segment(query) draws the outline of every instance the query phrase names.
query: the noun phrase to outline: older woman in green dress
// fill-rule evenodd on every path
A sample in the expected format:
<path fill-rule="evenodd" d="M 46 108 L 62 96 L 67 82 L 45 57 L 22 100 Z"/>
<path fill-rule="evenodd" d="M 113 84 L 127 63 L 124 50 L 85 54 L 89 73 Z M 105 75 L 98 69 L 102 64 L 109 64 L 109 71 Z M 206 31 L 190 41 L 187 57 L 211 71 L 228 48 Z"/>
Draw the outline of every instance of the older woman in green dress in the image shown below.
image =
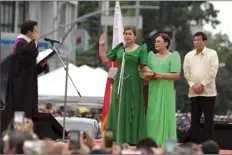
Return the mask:
<path fill-rule="evenodd" d="M 114 130 L 114 139 L 117 139 L 118 142 L 123 143 L 135 144 L 142 138 L 146 137 L 146 128 L 145 113 L 144 104 L 143 89 L 142 80 L 138 71 L 138 67 L 144 71 L 150 71 L 147 65 L 147 48 L 145 44 L 140 46 L 135 43 L 136 37 L 136 30 L 132 27 L 125 27 L 123 32 L 125 43 L 125 49 L 122 44 L 118 45 L 106 55 L 105 53 L 104 46 L 106 41 L 105 34 L 102 34 L 99 40 L 99 54 L 101 59 L 103 63 L 107 64 L 111 61 L 118 60 L 118 70 L 115 79 L 112 92 L 111 102 L 109 110 L 106 124 L 106 128 Z M 125 62 L 123 82 L 122 91 L 122 99 L 120 104 L 119 99 L 117 93 L 119 84 L 121 68 L 122 64 L 123 55 L 124 53 Z M 120 108 L 120 115 L 119 112 L 119 106 Z"/>
<path fill-rule="evenodd" d="M 148 57 L 148 66 L 154 73 L 153 77 L 150 77 L 149 86 L 148 104 L 146 120 L 147 132 L 148 136 L 153 138 L 159 146 L 163 146 L 164 142 L 169 139 L 176 140 L 177 138 L 176 131 L 175 102 L 174 81 L 180 77 L 181 65 L 181 61 L 180 56 L 178 52 L 169 52 L 168 49 L 170 44 L 170 40 L 168 35 L 160 33 L 155 38 L 155 48 L 158 53 L 149 52 Z"/>

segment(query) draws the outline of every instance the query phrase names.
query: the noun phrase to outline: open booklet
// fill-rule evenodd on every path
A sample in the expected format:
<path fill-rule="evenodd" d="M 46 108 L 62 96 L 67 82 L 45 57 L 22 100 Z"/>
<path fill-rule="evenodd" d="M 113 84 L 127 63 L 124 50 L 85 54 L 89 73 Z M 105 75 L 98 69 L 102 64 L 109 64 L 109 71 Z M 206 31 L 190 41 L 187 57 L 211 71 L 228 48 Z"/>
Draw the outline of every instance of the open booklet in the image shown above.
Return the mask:
<path fill-rule="evenodd" d="M 49 49 L 39 52 L 38 56 L 37 57 L 37 65 L 41 63 L 46 59 L 48 59 L 55 54 L 55 51 L 51 49 Z"/>

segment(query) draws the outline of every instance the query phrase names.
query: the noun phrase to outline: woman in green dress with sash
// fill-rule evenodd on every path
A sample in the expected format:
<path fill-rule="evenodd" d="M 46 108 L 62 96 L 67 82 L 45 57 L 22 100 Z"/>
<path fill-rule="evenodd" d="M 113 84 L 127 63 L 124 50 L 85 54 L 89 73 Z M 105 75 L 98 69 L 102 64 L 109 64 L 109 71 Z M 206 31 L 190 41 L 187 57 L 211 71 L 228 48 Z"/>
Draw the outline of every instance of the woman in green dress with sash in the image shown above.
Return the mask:
<path fill-rule="evenodd" d="M 125 27 L 123 32 L 125 43 L 125 49 L 123 44 L 119 44 L 106 55 L 104 49 L 104 47 L 106 40 L 104 32 L 99 41 L 99 54 L 103 64 L 104 63 L 106 64 L 112 61 L 118 60 L 118 70 L 115 78 L 112 92 L 111 101 L 106 124 L 106 129 L 110 129 L 114 131 L 114 139 L 121 143 L 127 143 L 132 145 L 137 144 L 138 140 L 146 137 L 146 130 L 145 111 L 144 106 L 143 87 L 142 80 L 139 73 L 139 67 L 144 71 L 149 69 L 147 66 L 147 48 L 145 44 L 142 46 L 135 44 L 136 36 L 136 30 L 132 27 Z M 118 90 L 123 55 L 124 53 L 125 62 L 122 91 L 122 97 L 121 104 L 119 102 L 119 98 L 117 94 Z M 119 108 L 119 104 L 120 104 L 120 116 L 118 117 Z"/>
<path fill-rule="evenodd" d="M 148 66 L 154 74 L 151 78 L 149 82 L 149 95 L 147 113 L 146 119 L 147 127 L 147 132 L 148 136 L 153 138 L 157 143 L 158 146 L 163 146 L 164 142 L 169 139 L 175 140 L 177 139 L 176 128 L 176 120 L 175 113 L 176 111 L 174 85 L 174 81 L 180 77 L 181 65 L 181 61 L 179 53 L 177 52 L 170 53 L 168 50 L 170 44 L 170 40 L 168 35 L 162 33 L 155 36 L 155 48 L 158 53 L 156 54 L 153 52 L 149 52 L 148 57 Z"/>

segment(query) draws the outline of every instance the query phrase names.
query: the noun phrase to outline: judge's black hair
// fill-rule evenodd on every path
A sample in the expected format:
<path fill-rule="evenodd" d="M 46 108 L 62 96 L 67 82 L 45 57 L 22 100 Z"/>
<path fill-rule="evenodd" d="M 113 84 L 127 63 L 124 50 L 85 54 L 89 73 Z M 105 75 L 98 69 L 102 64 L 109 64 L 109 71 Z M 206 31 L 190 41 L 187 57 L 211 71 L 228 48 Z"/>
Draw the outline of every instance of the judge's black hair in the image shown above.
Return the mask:
<path fill-rule="evenodd" d="M 29 31 L 33 32 L 32 31 L 34 30 L 34 26 L 37 26 L 39 24 L 35 21 L 29 20 L 27 21 L 26 21 L 22 24 L 21 28 L 20 33 L 26 35 L 28 32 Z"/>

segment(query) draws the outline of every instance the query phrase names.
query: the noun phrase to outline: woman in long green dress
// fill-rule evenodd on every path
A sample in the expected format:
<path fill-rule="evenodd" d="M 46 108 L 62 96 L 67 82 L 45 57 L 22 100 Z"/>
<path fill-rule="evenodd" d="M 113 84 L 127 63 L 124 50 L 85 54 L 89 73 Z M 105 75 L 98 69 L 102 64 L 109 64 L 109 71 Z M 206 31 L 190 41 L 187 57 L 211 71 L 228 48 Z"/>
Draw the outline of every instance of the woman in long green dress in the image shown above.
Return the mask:
<path fill-rule="evenodd" d="M 136 30 L 132 27 L 125 27 L 123 32 L 126 47 L 125 50 L 122 44 L 118 45 L 106 55 L 104 50 L 105 38 L 105 34 L 102 35 L 99 41 L 99 54 L 101 59 L 103 63 L 107 63 L 117 60 L 118 62 L 118 70 L 115 78 L 112 92 L 111 101 L 106 124 L 106 129 L 110 129 L 114 131 L 114 139 L 121 143 L 127 143 L 132 145 L 137 144 L 138 140 L 146 137 L 146 128 L 145 113 L 144 104 L 143 89 L 142 80 L 139 73 L 138 69 L 139 65 L 142 70 L 148 70 L 147 65 L 147 50 L 146 45 L 140 46 L 135 44 L 136 36 Z M 120 76 L 123 54 L 125 54 L 125 65 L 122 92 L 122 99 L 121 104 L 119 102 L 119 98 L 117 94 L 119 84 Z M 119 112 L 119 105 L 120 104 L 120 115 Z"/>
<path fill-rule="evenodd" d="M 146 119 L 147 131 L 148 136 L 153 138 L 157 143 L 158 146 L 163 146 L 164 142 L 169 139 L 176 140 L 177 138 L 176 130 L 175 103 L 174 81 L 180 77 L 181 65 L 181 61 L 179 53 L 177 52 L 170 53 L 168 50 L 170 44 L 170 40 L 168 35 L 160 33 L 155 38 L 155 47 L 158 53 L 149 52 L 148 57 L 148 66 L 154 74 L 152 78 L 149 82 L 149 95 L 147 113 Z"/>

